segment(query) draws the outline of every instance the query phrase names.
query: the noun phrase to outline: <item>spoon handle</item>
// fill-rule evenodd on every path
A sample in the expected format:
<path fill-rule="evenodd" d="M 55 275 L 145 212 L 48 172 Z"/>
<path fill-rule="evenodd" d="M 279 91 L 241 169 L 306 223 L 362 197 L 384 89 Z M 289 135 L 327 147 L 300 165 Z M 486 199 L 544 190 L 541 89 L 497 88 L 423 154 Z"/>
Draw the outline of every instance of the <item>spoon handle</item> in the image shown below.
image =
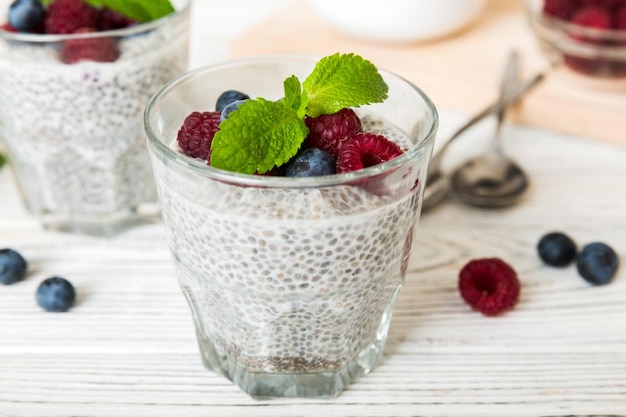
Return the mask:
<path fill-rule="evenodd" d="M 476 114 L 460 127 L 455 132 L 441 148 L 436 155 L 432 157 L 428 172 L 428 178 L 433 178 L 440 175 L 440 166 L 442 157 L 449 145 L 464 132 L 477 123 L 487 117 L 498 113 L 502 107 L 507 107 L 516 103 L 530 90 L 546 77 L 544 73 L 536 73 L 533 77 L 526 81 L 517 85 L 512 91 L 508 101 L 499 99 Z"/>

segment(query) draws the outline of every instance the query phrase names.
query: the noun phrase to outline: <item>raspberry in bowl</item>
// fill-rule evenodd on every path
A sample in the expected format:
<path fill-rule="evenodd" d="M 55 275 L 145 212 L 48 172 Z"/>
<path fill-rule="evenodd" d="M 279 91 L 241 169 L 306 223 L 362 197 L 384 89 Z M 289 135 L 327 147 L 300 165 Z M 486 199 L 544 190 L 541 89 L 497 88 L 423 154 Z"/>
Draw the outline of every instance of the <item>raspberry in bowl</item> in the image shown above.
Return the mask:
<path fill-rule="evenodd" d="M 531 28 L 542 50 L 550 62 L 564 69 L 563 73 L 570 78 L 594 87 L 613 89 L 626 87 L 626 0 L 526 0 L 526 14 Z"/>
<path fill-rule="evenodd" d="M 138 221 L 154 217 L 157 199 L 142 127 L 142 114 L 148 99 L 163 84 L 186 70 L 188 59 L 188 39 L 190 0 L 140 0 L 148 5 L 146 15 L 126 16 L 121 11 L 91 6 L 83 0 L 58 0 L 43 2 L 36 0 L 0 1 L 0 22 L 7 19 L 0 29 L 0 137 L 4 142 L 25 206 L 38 217 L 46 228 L 99 235 L 115 233 Z M 154 10 L 157 5 L 172 7 Z"/>
<path fill-rule="evenodd" d="M 438 123 L 436 108 L 423 92 L 400 77 L 377 69 L 351 54 L 321 58 L 293 56 L 256 57 L 198 69 L 167 84 L 149 101 L 145 116 L 145 128 L 163 216 L 180 286 L 191 308 L 204 366 L 229 378 L 253 398 L 292 397 L 334 398 L 355 378 L 374 369 L 382 359 L 393 306 L 404 279 L 415 225 L 420 213 L 423 188 Z M 235 90 L 251 96 L 216 127 L 217 104 L 224 93 Z M 334 69 L 346 69 L 343 61 L 357 62 L 355 74 L 366 79 L 356 88 L 347 81 L 351 68 L 343 71 L 333 96 L 319 100 L 328 90 L 319 87 L 326 80 L 336 80 Z M 346 98 L 335 99 L 344 92 L 363 98 L 359 106 L 344 111 L 345 104 L 328 107 Z M 377 80 L 384 84 L 386 100 L 371 100 L 370 91 L 382 86 Z M 331 141 L 336 157 L 319 148 Z M 322 134 L 311 141 L 306 136 Z M 372 69 L 378 78 L 369 79 Z"/>

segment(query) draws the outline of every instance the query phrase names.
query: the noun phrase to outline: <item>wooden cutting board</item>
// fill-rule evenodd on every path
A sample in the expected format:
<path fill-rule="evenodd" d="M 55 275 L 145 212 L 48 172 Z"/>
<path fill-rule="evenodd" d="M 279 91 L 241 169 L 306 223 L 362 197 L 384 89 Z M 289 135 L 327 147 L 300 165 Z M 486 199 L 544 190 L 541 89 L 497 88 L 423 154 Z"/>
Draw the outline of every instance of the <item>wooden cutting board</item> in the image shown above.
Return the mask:
<path fill-rule="evenodd" d="M 460 32 L 446 38 L 428 42 L 397 44 L 367 41 L 348 36 L 328 26 L 311 11 L 304 0 L 296 2 L 282 12 L 236 39 L 232 45 L 232 56 L 239 57 L 262 54 L 295 53 L 326 55 L 338 52 L 355 52 L 384 68 L 403 76 L 420 87 L 432 98 L 436 105 L 470 113 L 475 112 L 496 98 L 498 79 L 509 50 L 516 47 L 522 54 L 526 74 L 547 68 L 547 62 L 540 52 L 525 18 L 522 0 L 491 0 L 484 14 L 474 24 Z M 520 105 L 511 112 L 511 117 L 518 122 L 618 143 L 626 145 L 626 82 L 609 90 L 591 87 L 571 78 L 565 70 L 554 70 L 543 83 L 530 93 Z"/>

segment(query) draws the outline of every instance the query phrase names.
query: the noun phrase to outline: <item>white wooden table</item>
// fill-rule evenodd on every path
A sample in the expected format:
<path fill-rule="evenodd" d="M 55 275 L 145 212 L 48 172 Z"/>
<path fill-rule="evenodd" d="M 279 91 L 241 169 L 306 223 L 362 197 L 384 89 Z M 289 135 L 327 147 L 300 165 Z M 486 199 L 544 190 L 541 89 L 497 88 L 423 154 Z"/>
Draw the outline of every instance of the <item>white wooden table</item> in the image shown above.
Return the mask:
<path fill-rule="evenodd" d="M 394 313 L 385 360 L 376 371 L 356 381 L 340 396 L 332 401 L 292 400 L 255 402 L 222 377 L 205 370 L 201 365 L 189 311 L 177 284 L 161 224 L 142 226 L 109 240 L 43 231 L 21 207 L 9 170 L 0 170 L 0 247 L 12 247 L 22 252 L 31 264 L 26 281 L 0 288 L 0 417 L 38 417 L 305 416 L 519 416 L 626 415 L 626 266 L 620 269 L 614 283 L 604 287 L 591 287 L 578 276 L 573 266 L 560 270 L 544 266 L 536 255 L 535 244 L 543 233 L 554 230 L 566 231 L 581 244 L 597 240 L 610 243 L 626 263 L 626 148 L 519 126 L 508 127 L 506 147 L 532 175 L 532 188 L 524 203 L 508 210 L 488 211 L 467 207 L 452 200 L 421 217 L 406 283 Z M 523 282 L 521 300 L 515 310 L 501 317 L 487 318 L 469 310 L 456 291 L 457 272 L 469 259 L 498 256 L 512 264 Z M 33 296 L 40 281 L 51 275 L 64 275 L 76 285 L 79 301 L 69 313 L 47 314 L 37 306 Z M 452 149 L 449 164 L 478 150 L 491 125 L 480 126 Z M 227 47 L 212 54 L 202 51 L 197 25 L 192 66 L 224 58 Z M 465 118 L 442 110 L 442 138 Z M 232 7 L 250 2 L 234 1 Z"/>
<path fill-rule="evenodd" d="M 612 245 L 624 261 L 626 252 L 626 148 L 517 126 L 508 127 L 507 147 L 532 174 L 532 190 L 523 204 L 504 211 L 483 211 L 450 201 L 421 217 L 406 283 L 394 313 L 385 361 L 376 371 L 360 379 L 333 401 L 287 400 L 255 402 L 223 378 L 202 368 L 188 309 L 177 285 L 161 225 L 142 226 L 109 240 L 43 231 L 21 207 L 8 169 L 0 170 L 0 247 L 12 246 L 24 253 L 32 270 L 24 282 L 0 288 L 0 417 L 133 416 L 443 416 L 559 416 L 601 414 L 626 415 L 626 267 L 622 267 L 612 285 L 592 288 L 578 276 L 573 266 L 559 270 L 542 265 L 534 249 L 540 235 L 551 230 L 565 230 L 581 244 L 599 239 Z M 523 283 L 521 301 L 515 310 L 501 317 L 488 318 L 471 311 L 461 300 L 456 289 L 457 272 L 470 258 L 498 256 L 513 264 Z M 55 273 L 69 278 L 78 289 L 78 303 L 69 313 L 55 314 L 42 312 L 33 299 L 38 282 Z M 456 158 L 471 152 L 489 132 L 489 123 L 478 127 L 452 151 Z M 443 112 L 442 136 L 463 118 Z"/>

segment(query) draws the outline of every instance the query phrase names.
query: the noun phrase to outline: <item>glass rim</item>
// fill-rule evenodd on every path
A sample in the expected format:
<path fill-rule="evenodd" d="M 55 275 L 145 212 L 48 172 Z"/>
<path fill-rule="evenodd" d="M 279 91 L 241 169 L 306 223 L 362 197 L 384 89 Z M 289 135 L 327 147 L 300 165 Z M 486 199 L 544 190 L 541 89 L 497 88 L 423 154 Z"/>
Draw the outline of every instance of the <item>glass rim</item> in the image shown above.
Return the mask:
<path fill-rule="evenodd" d="M 183 16 L 189 14 L 193 0 L 184 0 L 185 4 L 180 8 L 169 14 L 158 19 L 125 28 L 84 33 L 60 34 L 44 34 L 15 32 L 11 32 L 0 30 L 0 39 L 4 39 L 8 41 L 16 41 L 34 43 L 53 43 L 76 39 L 105 38 L 112 38 L 128 37 L 150 31 L 162 26 L 167 25 Z"/>
<path fill-rule="evenodd" d="M 144 112 L 144 128 L 148 141 L 158 152 L 162 156 L 185 169 L 216 180 L 242 185 L 271 188 L 311 188 L 346 184 L 372 177 L 394 170 L 415 158 L 435 140 L 439 122 L 438 112 L 433 102 L 422 90 L 406 79 L 392 72 L 379 68 L 379 72 L 384 76 L 394 78 L 410 87 L 418 94 L 425 105 L 426 109 L 432 120 L 423 139 L 401 155 L 387 162 L 356 171 L 323 176 L 307 177 L 292 177 L 253 175 L 224 170 L 213 167 L 204 162 L 181 154 L 165 144 L 159 137 L 152 125 L 151 118 L 160 99 L 175 87 L 202 73 L 253 62 L 269 62 L 286 59 L 307 61 L 313 65 L 322 57 L 311 55 L 289 54 L 273 54 L 253 57 L 241 58 L 214 64 L 205 65 L 188 72 L 170 81 L 161 87 L 149 100 Z"/>

